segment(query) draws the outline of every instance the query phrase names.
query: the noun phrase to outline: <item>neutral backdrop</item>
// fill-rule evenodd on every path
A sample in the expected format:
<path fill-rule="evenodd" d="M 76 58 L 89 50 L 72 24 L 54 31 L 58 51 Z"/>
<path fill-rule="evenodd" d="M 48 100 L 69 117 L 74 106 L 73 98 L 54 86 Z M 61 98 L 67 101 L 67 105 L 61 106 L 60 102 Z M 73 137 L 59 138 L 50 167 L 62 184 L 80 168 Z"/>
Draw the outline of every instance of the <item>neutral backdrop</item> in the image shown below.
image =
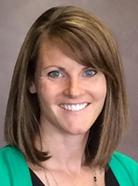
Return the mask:
<path fill-rule="evenodd" d="M 120 49 L 123 60 L 125 71 L 127 87 L 129 104 L 130 114 L 130 124 L 129 128 L 128 133 L 123 139 L 118 149 L 130 155 L 138 161 L 138 120 L 138 57 L 138 0 L 72 0 L 0 0 L 0 146 L 2 146 L 5 144 L 3 134 L 3 128 L 4 118 L 9 89 L 13 68 L 17 58 L 21 45 L 28 30 L 31 25 L 36 19 L 39 15 L 47 9 L 53 6 L 62 5 L 76 5 L 95 13 L 104 23 L 110 27 L 119 44 Z"/>

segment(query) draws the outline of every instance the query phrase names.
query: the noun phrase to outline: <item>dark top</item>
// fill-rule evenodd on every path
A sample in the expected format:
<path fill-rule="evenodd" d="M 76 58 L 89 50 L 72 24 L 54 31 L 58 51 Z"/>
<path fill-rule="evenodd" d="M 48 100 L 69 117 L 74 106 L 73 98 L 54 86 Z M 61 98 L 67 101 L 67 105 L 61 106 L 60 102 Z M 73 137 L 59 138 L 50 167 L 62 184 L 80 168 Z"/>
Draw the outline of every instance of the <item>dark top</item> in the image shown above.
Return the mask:
<path fill-rule="evenodd" d="M 105 185 L 108 186 L 112 186 L 110 185 L 115 186 L 119 186 L 119 184 L 114 175 L 111 169 L 112 168 L 108 168 L 108 169 L 105 174 Z M 42 184 L 42 182 L 32 170 L 30 168 L 30 170 L 32 181 L 33 186 L 45 186 L 43 182 Z"/>

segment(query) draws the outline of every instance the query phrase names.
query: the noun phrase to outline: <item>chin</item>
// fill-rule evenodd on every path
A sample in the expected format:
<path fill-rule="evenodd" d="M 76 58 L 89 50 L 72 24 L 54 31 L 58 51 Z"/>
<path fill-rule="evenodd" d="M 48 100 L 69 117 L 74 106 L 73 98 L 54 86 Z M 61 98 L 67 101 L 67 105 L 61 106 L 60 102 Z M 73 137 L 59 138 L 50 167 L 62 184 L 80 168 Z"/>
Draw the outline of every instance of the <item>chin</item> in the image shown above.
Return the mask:
<path fill-rule="evenodd" d="M 68 132 L 73 135 L 84 135 L 88 133 L 89 131 L 89 129 L 84 129 L 78 128 L 76 129 L 70 129 Z"/>

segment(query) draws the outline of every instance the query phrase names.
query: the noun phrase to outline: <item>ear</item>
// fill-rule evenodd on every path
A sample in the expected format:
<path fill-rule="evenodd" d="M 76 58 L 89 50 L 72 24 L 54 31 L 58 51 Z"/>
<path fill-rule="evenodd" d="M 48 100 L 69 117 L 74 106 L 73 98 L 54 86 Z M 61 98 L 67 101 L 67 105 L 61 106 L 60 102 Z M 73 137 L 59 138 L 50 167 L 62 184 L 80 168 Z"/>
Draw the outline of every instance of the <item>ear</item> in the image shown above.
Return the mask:
<path fill-rule="evenodd" d="M 31 82 L 29 86 L 29 91 L 31 94 L 35 94 L 36 92 L 36 87 L 34 83 L 35 82 Z"/>

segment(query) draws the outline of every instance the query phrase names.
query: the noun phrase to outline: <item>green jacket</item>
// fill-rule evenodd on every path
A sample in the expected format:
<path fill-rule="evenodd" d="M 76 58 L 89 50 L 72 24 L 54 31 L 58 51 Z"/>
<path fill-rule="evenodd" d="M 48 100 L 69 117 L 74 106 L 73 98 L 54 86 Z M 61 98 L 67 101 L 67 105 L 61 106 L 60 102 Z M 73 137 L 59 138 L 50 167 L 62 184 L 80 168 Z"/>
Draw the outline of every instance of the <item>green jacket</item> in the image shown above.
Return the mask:
<path fill-rule="evenodd" d="M 27 165 L 26 161 L 22 153 L 16 148 L 12 146 L 6 146 L 0 149 L 0 186 L 32 186 L 32 184 L 29 169 Z M 121 186 L 138 186 L 138 163 L 133 160 L 129 157 L 119 152 L 115 152 L 112 156 L 111 160 L 109 163 L 109 165 L 114 173 L 114 174 L 120 185 Z"/>

